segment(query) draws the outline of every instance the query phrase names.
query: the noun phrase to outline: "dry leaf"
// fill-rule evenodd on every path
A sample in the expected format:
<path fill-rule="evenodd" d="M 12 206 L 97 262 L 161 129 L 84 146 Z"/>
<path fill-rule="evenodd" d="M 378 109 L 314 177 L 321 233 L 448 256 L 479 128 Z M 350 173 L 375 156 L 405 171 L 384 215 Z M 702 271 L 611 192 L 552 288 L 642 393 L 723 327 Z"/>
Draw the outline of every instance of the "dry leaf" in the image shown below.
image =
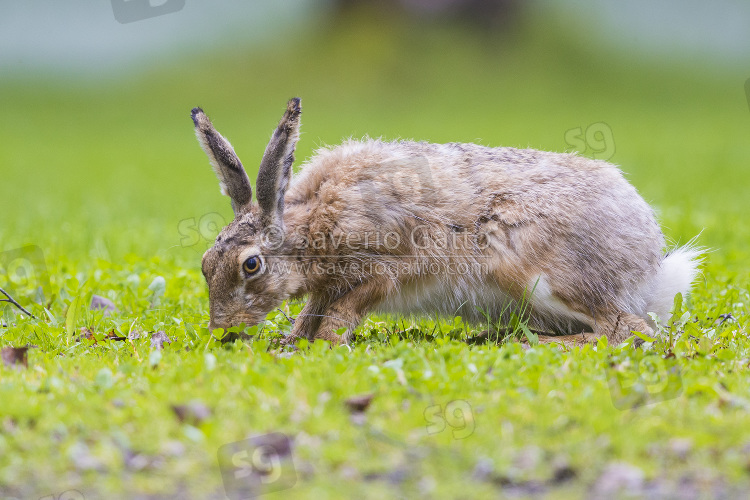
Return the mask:
<path fill-rule="evenodd" d="M 349 398 L 344 401 L 346 405 L 351 413 L 363 413 L 369 406 L 371 402 L 374 397 L 374 393 L 355 396 Z"/>
<path fill-rule="evenodd" d="M 290 457 L 292 453 L 291 441 L 289 437 L 282 433 L 276 432 L 266 434 L 250 438 L 255 448 L 264 448 L 269 447 L 273 449 L 275 457 L 280 458 Z"/>
<path fill-rule="evenodd" d="M 22 365 L 28 367 L 27 355 L 28 347 L 12 347 L 3 347 L 0 352 L 2 360 L 5 365 L 18 368 Z"/>
<path fill-rule="evenodd" d="M 86 327 L 79 328 L 80 334 L 76 339 L 79 342 L 85 339 L 90 340 L 94 340 L 95 345 L 97 342 L 94 332 Z M 106 333 L 106 334 L 102 341 L 110 340 L 111 341 L 120 341 L 127 340 L 127 337 L 121 336 L 113 329 Z"/>
<path fill-rule="evenodd" d="M 90 310 L 104 310 L 104 317 L 108 316 L 117 311 L 115 304 L 110 300 L 106 298 L 97 295 L 93 295 L 90 306 Z"/>
<path fill-rule="evenodd" d="M 165 343 L 171 343 L 171 341 L 164 331 L 158 331 L 152 333 L 151 338 L 151 347 L 159 350 L 163 349 Z"/>
<path fill-rule="evenodd" d="M 195 400 L 183 405 L 172 405 L 171 408 L 180 421 L 195 426 L 200 425 L 203 421 L 211 417 L 212 413 L 208 407 L 200 401 Z"/>

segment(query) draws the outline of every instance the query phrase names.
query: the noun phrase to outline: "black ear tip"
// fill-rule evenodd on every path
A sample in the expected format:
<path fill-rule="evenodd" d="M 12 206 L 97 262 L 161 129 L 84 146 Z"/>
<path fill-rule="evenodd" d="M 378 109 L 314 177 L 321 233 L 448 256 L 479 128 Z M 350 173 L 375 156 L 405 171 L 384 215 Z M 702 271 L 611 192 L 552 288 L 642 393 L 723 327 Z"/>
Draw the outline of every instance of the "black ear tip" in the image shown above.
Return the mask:
<path fill-rule="evenodd" d="M 204 111 L 200 107 L 196 107 L 192 109 L 191 113 L 191 117 L 193 121 L 195 126 L 198 126 L 198 114 L 203 115 Z"/>
<path fill-rule="evenodd" d="M 291 111 L 295 113 L 300 113 L 301 111 L 301 99 L 298 97 L 293 97 L 289 102 L 288 109 Z"/>

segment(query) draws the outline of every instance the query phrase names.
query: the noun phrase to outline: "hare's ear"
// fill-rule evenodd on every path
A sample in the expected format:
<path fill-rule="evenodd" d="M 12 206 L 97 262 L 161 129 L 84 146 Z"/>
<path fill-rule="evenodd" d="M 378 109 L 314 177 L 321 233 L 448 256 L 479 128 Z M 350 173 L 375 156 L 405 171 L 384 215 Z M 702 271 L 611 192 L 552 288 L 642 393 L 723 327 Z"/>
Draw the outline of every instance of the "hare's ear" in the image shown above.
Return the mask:
<path fill-rule="evenodd" d="M 295 147 L 299 138 L 301 107 L 300 98 L 293 98 L 288 103 L 287 109 L 267 146 L 260 166 L 256 184 L 257 198 L 260 209 L 262 223 L 267 226 L 283 224 L 284 198 L 290 180 Z"/>
<path fill-rule="evenodd" d="M 211 164 L 219 180 L 221 193 L 230 197 L 235 215 L 245 212 L 251 207 L 252 189 L 247 174 L 229 142 L 216 131 L 208 117 L 201 108 L 194 108 L 191 113 L 195 126 L 196 135 L 203 149 L 209 158 Z"/>

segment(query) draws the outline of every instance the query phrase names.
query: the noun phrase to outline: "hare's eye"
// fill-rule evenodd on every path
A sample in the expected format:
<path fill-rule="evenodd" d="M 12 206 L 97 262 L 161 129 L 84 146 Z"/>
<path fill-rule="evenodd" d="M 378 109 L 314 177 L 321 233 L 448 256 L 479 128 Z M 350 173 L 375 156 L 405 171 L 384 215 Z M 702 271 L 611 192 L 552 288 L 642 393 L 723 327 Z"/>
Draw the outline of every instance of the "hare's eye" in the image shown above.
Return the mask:
<path fill-rule="evenodd" d="M 243 264 L 243 270 L 247 273 L 251 275 L 257 273 L 261 268 L 261 262 L 259 256 L 254 256 L 245 260 Z"/>

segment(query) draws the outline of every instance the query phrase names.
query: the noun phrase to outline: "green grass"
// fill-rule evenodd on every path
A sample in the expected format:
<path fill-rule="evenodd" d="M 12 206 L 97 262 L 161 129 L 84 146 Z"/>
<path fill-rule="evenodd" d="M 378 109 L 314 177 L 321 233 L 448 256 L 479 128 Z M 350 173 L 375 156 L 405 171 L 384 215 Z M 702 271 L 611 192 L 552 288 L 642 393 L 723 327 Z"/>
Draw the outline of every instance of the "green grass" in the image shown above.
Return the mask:
<path fill-rule="evenodd" d="M 248 52 L 238 50 L 170 62 L 146 74 L 78 85 L 19 80 L 0 83 L 2 179 L 0 185 L 0 283 L 41 319 L 29 321 L 6 306 L 0 346 L 31 344 L 28 369 L 12 369 L 0 364 L 0 497 L 37 498 L 76 489 L 87 498 L 218 497 L 224 494 L 216 454 L 223 445 L 272 431 L 293 437 L 297 485 L 267 498 L 435 497 L 474 498 L 515 494 L 577 498 L 591 491 L 614 462 L 639 467 L 647 486 L 670 488 L 682 482 L 709 495 L 747 490 L 750 455 L 750 388 L 748 384 L 748 227 L 746 223 L 750 118 L 742 89 L 746 74 L 665 64 L 656 66 L 567 37 L 548 25 L 532 26 L 513 41 L 484 41 L 459 28 L 350 20 L 291 40 L 284 46 Z M 207 333 L 208 300 L 198 263 L 209 241 L 185 230 L 194 223 L 231 219 L 231 210 L 193 136 L 189 110 L 201 104 L 252 172 L 287 98 L 301 95 L 305 111 L 298 158 L 308 158 L 317 146 L 364 135 L 564 150 L 566 131 L 604 121 L 612 132 L 615 161 L 658 212 L 669 239 L 684 242 L 700 232 L 699 244 L 712 248 L 683 322 L 640 350 L 603 344 L 565 352 L 549 346 L 525 350 L 518 344 L 468 346 L 462 341 L 473 329 L 459 322 L 370 317 L 360 329 L 352 351 L 317 343 L 288 358 L 269 353 L 269 337 L 223 347 Z M 31 244 L 42 250 L 46 267 L 27 279 L 8 278 L 9 251 Z M 211 411 L 208 418 L 180 421 L 170 406 L 199 401 Z M 82 326 L 96 332 L 142 333 L 141 338 L 127 341 L 77 340 Z M 344 399 L 369 392 L 375 396 L 363 419 L 349 415 Z M 87 309 L 92 293 L 111 298 L 120 310 L 110 318 Z M 641 359 L 660 360 L 654 384 L 646 372 L 639 383 L 634 377 Z M 163 330 L 175 341 L 159 353 L 151 348 L 148 332 Z M 167 280 L 163 298 L 148 288 L 158 275 Z M 290 328 L 281 314 L 271 314 L 272 327 Z M 35 288 L 49 280 L 43 310 Z M 627 399 L 612 398 L 619 381 Z M 717 325 L 718 316 L 729 312 L 735 318 Z M 301 305 L 288 303 L 286 310 L 294 316 Z"/>

